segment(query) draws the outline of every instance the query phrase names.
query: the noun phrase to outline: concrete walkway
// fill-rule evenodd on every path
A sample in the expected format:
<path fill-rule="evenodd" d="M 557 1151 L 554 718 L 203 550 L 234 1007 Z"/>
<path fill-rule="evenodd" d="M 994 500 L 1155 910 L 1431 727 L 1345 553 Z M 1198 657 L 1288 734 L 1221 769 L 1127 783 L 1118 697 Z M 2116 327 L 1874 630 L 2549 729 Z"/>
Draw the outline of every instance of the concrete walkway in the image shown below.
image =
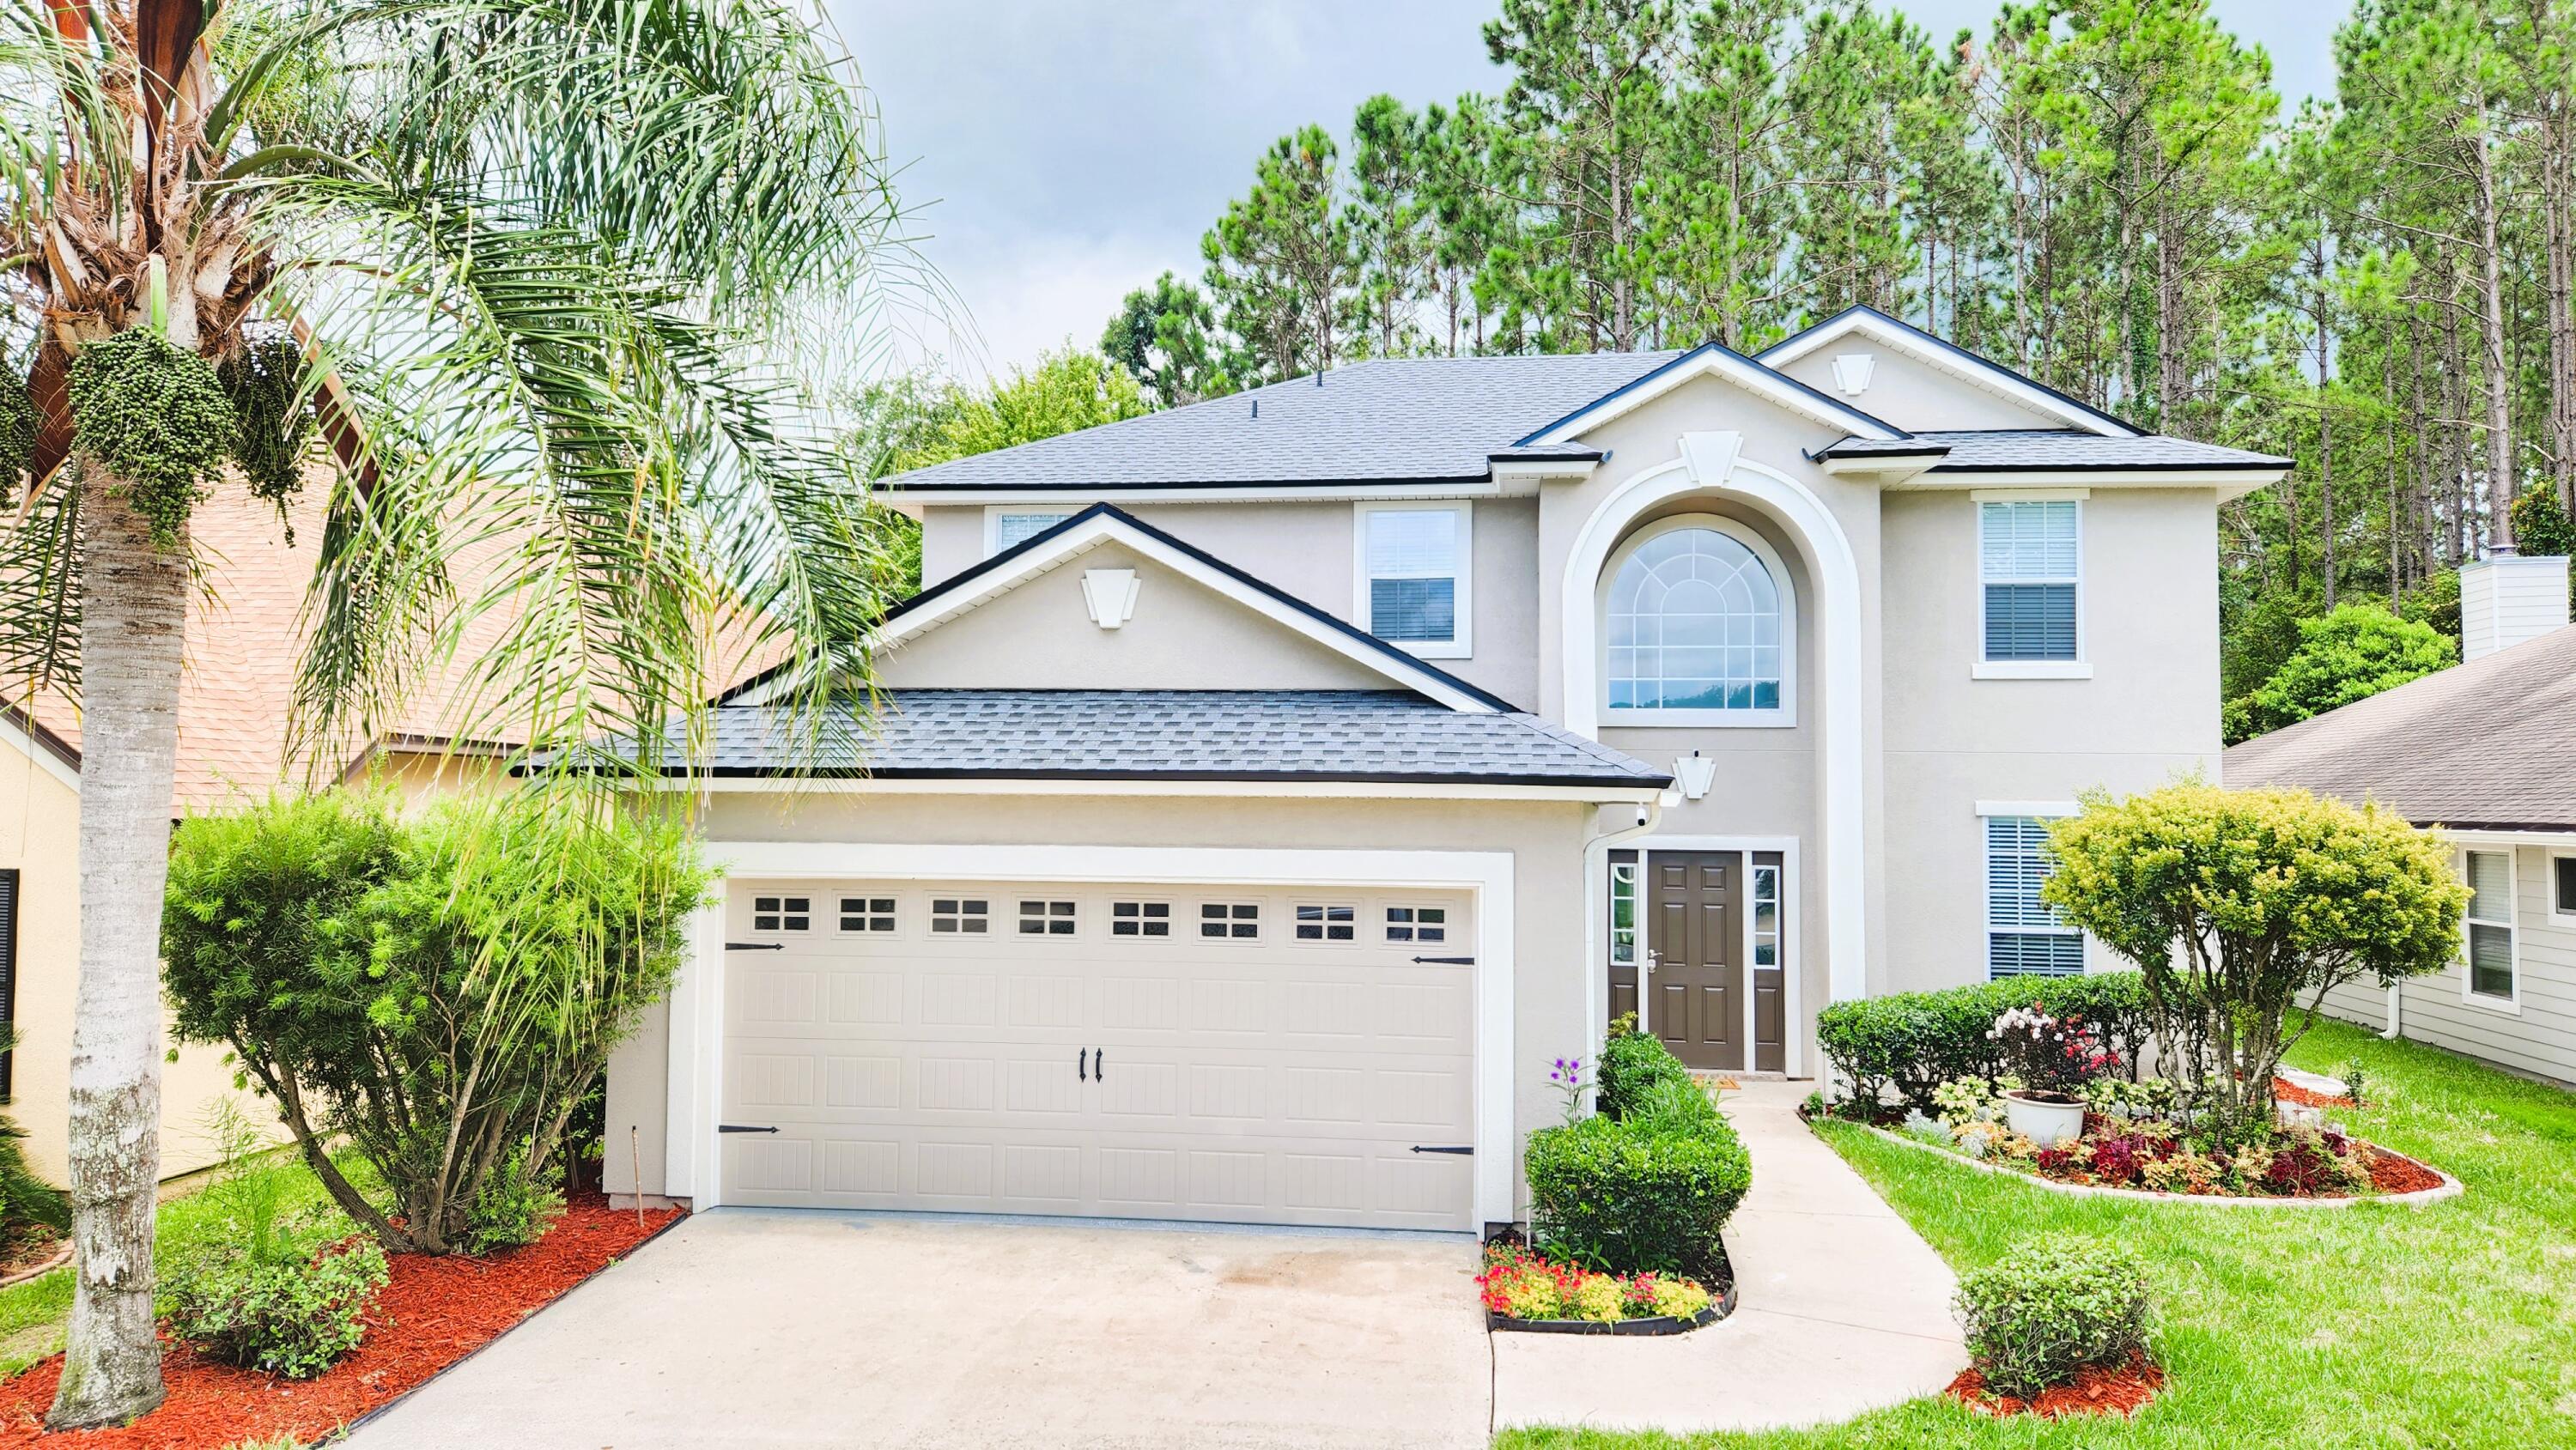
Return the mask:
<path fill-rule="evenodd" d="M 1370 1447 L 1478 1450 L 1488 1443 L 1490 1356 L 1472 1285 L 1476 1254 L 1467 1236 L 1210 1228 L 724 1209 L 690 1219 L 354 1433 L 350 1450 L 736 1450 L 740 1447 L 1252 1447 Z"/>
<path fill-rule="evenodd" d="M 1504 1333 L 1493 1334 L 1496 1427 L 1541 1425 L 1690 1432 L 1779 1428 L 1838 1422 L 1867 1411 L 1940 1392 L 1967 1360 L 1949 1304 L 1956 1282 L 1946 1263 L 1794 1114 L 1811 1083 L 1755 1082 L 1724 1103 L 1752 1158 L 1753 1187 L 1725 1235 L 1740 1282 L 1739 1308 L 1730 1319 L 1688 1335 L 1656 1340 Z"/>

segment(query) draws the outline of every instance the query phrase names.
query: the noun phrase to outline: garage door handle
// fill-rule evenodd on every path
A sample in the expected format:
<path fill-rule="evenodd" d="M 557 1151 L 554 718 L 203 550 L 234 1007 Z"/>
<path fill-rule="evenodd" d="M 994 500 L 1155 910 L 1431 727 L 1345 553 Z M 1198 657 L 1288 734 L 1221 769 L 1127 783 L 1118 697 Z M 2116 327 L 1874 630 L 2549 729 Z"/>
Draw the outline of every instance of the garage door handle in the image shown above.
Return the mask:
<path fill-rule="evenodd" d="M 1439 1146 L 1413 1145 L 1409 1151 L 1419 1154 L 1473 1155 L 1475 1149 L 1469 1145 Z"/>
<path fill-rule="evenodd" d="M 769 951 L 783 950 L 783 942 L 737 942 L 727 941 L 724 948 L 729 951 L 744 951 L 748 950 Z"/>
<path fill-rule="evenodd" d="M 719 1124 L 717 1130 L 721 1134 L 738 1134 L 757 1133 L 776 1134 L 781 1130 L 776 1126 L 756 1126 L 725 1124 Z"/>
<path fill-rule="evenodd" d="M 1093 1049 L 1093 1076 L 1096 1081 L 1105 1081 L 1105 1049 Z"/>
<path fill-rule="evenodd" d="M 1411 958 L 1411 962 L 1415 964 L 1474 965 L 1477 959 L 1472 956 L 1416 956 Z"/>
<path fill-rule="evenodd" d="M 1078 1078 L 1083 1081 L 1089 1081 L 1087 1064 L 1088 1050 L 1084 1049 L 1077 1052 Z"/>

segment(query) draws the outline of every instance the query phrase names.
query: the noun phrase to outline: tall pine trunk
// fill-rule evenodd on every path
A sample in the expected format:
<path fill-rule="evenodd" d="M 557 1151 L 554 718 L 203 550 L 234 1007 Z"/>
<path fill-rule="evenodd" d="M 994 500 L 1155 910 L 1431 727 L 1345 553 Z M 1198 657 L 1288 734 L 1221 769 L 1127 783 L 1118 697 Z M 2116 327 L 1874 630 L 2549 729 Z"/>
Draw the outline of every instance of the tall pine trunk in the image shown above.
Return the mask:
<path fill-rule="evenodd" d="M 186 551 L 155 546 L 144 520 L 83 464 L 81 516 L 83 722 L 80 819 L 81 943 L 70 1073 L 69 1160 L 76 1276 L 67 1354 L 48 1425 L 55 1430 L 121 1422 L 157 1407 L 164 1394 L 155 1334 L 153 1241 L 159 1163 L 161 1028 L 158 944 L 172 812 L 183 633 L 188 594 Z"/>
<path fill-rule="evenodd" d="M 2483 129 L 2473 140 L 2477 187 L 2476 202 L 2480 234 L 2482 315 L 2485 347 L 2484 362 L 2488 444 L 2490 543 L 2497 553 L 2511 554 L 2515 548 L 2511 510 L 2515 495 L 2511 475 L 2510 376 L 2507 370 L 2503 276 L 2492 153 Z"/>

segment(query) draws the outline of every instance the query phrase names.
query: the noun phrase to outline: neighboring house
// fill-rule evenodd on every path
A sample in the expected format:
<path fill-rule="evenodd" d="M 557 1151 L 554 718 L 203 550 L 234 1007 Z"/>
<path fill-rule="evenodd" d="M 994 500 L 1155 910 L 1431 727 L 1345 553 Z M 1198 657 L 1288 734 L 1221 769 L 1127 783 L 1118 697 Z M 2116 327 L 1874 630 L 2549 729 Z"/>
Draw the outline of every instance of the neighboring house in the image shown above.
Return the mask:
<path fill-rule="evenodd" d="M 2335 1014 L 2560 1083 L 2576 1084 L 2576 627 L 2569 626 L 2569 560 L 2510 556 L 2468 565 L 2462 572 L 2463 664 L 2238 745 L 2226 752 L 2225 779 L 2231 785 L 2287 784 L 2350 800 L 2375 799 L 2419 825 L 2440 828 L 2455 846 L 2462 877 L 2472 888 L 2458 962 L 2441 974 L 2409 980 L 2394 990 L 2365 985 L 2337 989 L 2324 1004 Z"/>
<path fill-rule="evenodd" d="M 317 482 L 290 504 L 294 543 L 289 545 L 276 508 L 237 489 L 221 490 L 191 514 L 191 539 L 206 567 L 186 628 L 173 818 L 303 786 L 312 778 L 287 759 L 288 720 L 302 635 L 298 623 L 322 534 L 325 491 Z M 0 710 L 0 1015 L 21 1033 L 20 1048 L 0 1059 L 0 1085 L 36 1173 L 59 1184 L 67 1173 L 68 1067 L 79 949 L 79 712 L 61 696 L 51 694 Z M 477 747 L 449 748 L 450 731 L 434 710 L 401 719 L 321 780 L 368 776 L 413 798 L 452 788 L 477 769 Z M 214 1161 L 205 1117 L 215 1102 L 231 1092 L 234 1074 L 220 1049 L 188 1046 L 164 1066 L 162 1170 L 174 1177 Z"/>
<path fill-rule="evenodd" d="M 1857 308 L 1765 351 L 1384 360 L 897 476 L 884 497 L 922 522 L 925 590 L 887 619 L 876 642 L 884 705 L 868 750 L 808 753 L 750 683 L 718 710 L 711 773 L 687 780 L 729 878 L 672 996 L 610 1068 L 608 1184 L 709 1203 L 1006 1211 L 1463 1229 L 1518 1216 L 1518 1144 L 1561 1114 L 1549 1060 L 1592 1054 L 1613 1016 L 1634 1010 L 1693 1065 L 1812 1076 L 1814 1014 L 1838 998 L 2087 966 L 2087 945 L 2037 902 L 2040 824 L 2091 785 L 2136 790 L 2218 762 L 2218 505 L 2284 475 L 2285 460 L 2153 435 L 1878 313 Z"/>

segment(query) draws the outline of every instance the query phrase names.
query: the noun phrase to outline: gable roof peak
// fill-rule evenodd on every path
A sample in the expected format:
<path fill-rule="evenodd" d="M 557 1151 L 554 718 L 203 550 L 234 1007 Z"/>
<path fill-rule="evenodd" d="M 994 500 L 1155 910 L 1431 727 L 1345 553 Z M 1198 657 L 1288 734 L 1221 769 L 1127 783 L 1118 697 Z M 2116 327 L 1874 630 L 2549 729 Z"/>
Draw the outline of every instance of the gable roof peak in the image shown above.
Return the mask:
<path fill-rule="evenodd" d="M 1764 349 L 1754 357 L 1766 366 L 1782 368 L 1856 332 L 1977 386 L 2092 434 L 2143 438 L 2149 431 L 1909 322 L 1864 303 L 1856 303 Z"/>

